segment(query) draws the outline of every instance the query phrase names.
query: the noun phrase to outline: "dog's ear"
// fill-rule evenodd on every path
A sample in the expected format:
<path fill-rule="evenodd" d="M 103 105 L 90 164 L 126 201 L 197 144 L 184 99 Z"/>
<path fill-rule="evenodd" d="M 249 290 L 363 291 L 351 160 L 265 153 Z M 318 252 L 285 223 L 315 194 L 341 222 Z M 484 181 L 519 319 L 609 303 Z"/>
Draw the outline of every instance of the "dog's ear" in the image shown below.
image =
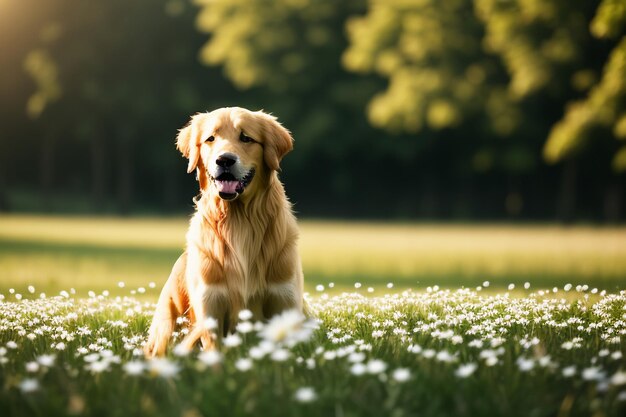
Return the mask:
<path fill-rule="evenodd" d="M 199 134 L 197 125 L 192 117 L 188 124 L 179 130 L 176 141 L 177 148 L 183 155 L 185 157 L 189 159 L 187 170 L 188 173 L 192 173 L 198 164 L 199 154 L 199 148 L 201 144 L 198 142 Z"/>
<path fill-rule="evenodd" d="M 198 159 L 198 160 L 196 172 L 196 178 L 199 184 L 199 186 L 202 191 L 206 191 L 208 188 L 209 184 L 209 180 L 207 174 L 206 169 L 203 162 L 201 158 Z"/>
<path fill-rule="evenodd" d="M 271 170 L 278 171 L 280 170 L 280 162 L 287 153 L 293 149 L 293 139 L 290 132 L 279 123 L 275 117 L 262 112 L 256 112 L 257 116 L 262 120 L 263 125 L 264 140 L 263 144 L 264 148 L 264 158 L 267 165 Z"/>

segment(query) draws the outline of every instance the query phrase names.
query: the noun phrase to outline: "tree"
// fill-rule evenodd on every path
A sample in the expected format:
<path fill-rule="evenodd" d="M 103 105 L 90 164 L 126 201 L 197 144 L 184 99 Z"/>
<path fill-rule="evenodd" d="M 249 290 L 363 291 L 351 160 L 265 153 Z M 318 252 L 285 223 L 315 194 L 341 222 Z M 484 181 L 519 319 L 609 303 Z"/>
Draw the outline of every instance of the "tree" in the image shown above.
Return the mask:
<path fill-rule="evenodd" d="M 26 69 L 36 82 L 35 89 L 28 104 L 28 113 L 39 120 L 42 136 L 53 136 L 52 141 L 72 142 L 89 156 L 75 160 L 73 166 L 76 170 L 89 170 L 92 206 L 96 211 L 107 209 L 105 203 L 114 188 L 118 212 L 127 213 L 133 208 L 135 197 L 149 191 L 164 195 L 167 205 L 175 196 L 176 181 L 169 179 L 179 158 L 172 145 L 177 128 L 185 123 L 189 115 L 220 99 L 222 90 L 231 91 L 224 81 L 197 64 L 197 51 L 201 41 L 191 25 L 196 11 L 179 0 L 159 0 L 77 2 L 69 0 L 54 0 L 41 31 L 48 31 L 54 34 L 42 40 L 26 59 Z M 155 182 L 167 185 L 166 189 L 156 186 Z M 143 185 L 139 189 L 135 185 L 138 181 Z"/>
<path fill-rule="evenodd" d="M 491 0 L 475 0 L 476 12 L 485 25 L 484 47 L 500 56 L 510 76 L 507 93 L 521 106 L 529 102 L 543 109 L 557 109 L 558 113 L 547 113 L 543 118 L 527 107 L 523 109 L 525 125 L 541 123 L 543 127 L 539 136 L 543 141 L 552 125 L 560 115 L 560 111 L 566 102 L 588 88 L 598 69 L 598 52 L 603 50 L 594 45 L 587 29 L 596 7 L 594 2 L 557 0 L 542 1 L 536 0 L 517 0 L 506 2 Z M 561 219 L 567 221 L 573 218 L 577 199 L 578 163 L 573 160 L 563 166 L 557 211 Z"/>
<path fill-rule="evenodd" d="M 53 196 L 51 208 L 59 207 L 61 189 L 77 202 L 90 201 L 94 210 L 189 208 L 189 199 L 175 197 L 196 192 L 194 178 L 185 175 L 172 139 L 191 113 L 234 104 L 273 112 L 294 133 L 297 150 L 284 161 L 286 187 L 303 215 L 351 216 L 492 218 L 510 214 L 544 219 L 552 213 L 551 202 L 561 199 L 561 215 L 597 217 L 598 190 L 608 185 L 606 212 L 620 213 L 623 176 L 616 173 L 624 163 L 624 125 L 623 71 L 624 1 L 546 0 L 275 0 L 195 0 L 196 9 L 186 0 L 102 0 L 94 1 L 50 0 L 41 4 L 25 0 L 0 4 L 0 38 L 4 59 L 0 90 L 2 97 L 0 156 L 0 208 L 8 202 L 20 208 L 26 200 L 11 199 L 24 189 L 35 197 Z"/>
<path fill-rule="evenodd" d="M 568 103 L 564 116 L 552 127 L 543 151 L 544 157 L 550 163 L 564 161 L 570 164 L 572 160 L 580 155 L 591 143 L 613 138 L 626 140 L 626 37 L 623 32 L 626 25 L 626 0 L 603 0 L 598 7 L 596 14 L 590 26 L 591 33 L 598 39 L 608 41 L 621 38 L 610 51 L 603 68 L 600 80 L 591 87 L 584 98 Z M 605 191 L 604 200 L 605 218 L 614 221 L 618 221 L 623 203 L 623 178 L 613 176 Z M 626 173 L 626 145 L 622 144 L 613 152 L 611 167 L 616 174 Z"/>
<path fill-rule="evenodd" d="M 288 188 L 290 183 L 301 184 L 291 194 L 295 200 L 319 213 L 339 212 L 339 207 L 364 206 L 363 200 L 381 191 L 371 183 L 382 179 L 363 180 L 363 175 L 354 175 L 359 160 L 364 166 L 372 163 L 377 149 L 384 155 L 398 150 L 374 136 L 363 115 L 363 107 L 369 95 L 380 86 L 380 81 L 371 77 L 355 77 L 341 69 L 340 57 L 347 44 L 344 29 L 346 18 L 364 12 L 365 0 L 333 1 L 281 0 L 277 1 L 257 0 L 202 0 L 198 2 L 201 7 L 197 22 L 198 28 L 210 35 L 199 56 L 205 64 L 222 67 L 225 75 L 250 98 L 246 105 L 276 113 L 282 122 L 293 131 L 297 150 L 285 160 L 284 170 L 290 172 L 285 178 Z M 322 170 L 323 180 L 310 174 Z M 335 202 L 332 208 L 325 202 L 329 198 Z"/>
<path fill-rule="evenodd" d="M 50 137 L 45 137 L 41 146 L 34 146 L 31 136 L 32 132 L 25 110 L 28 101 L 32 116 L 36 116 L 36 107 L 42 108 L 47 102 L 53 102 L 59 98 L 58 74 L 56 66 L 44 49 L 35 46 L 48 40 L 52 34 L 42 29 L 51 6 L 47 3 L 31 9 L 25 2 L 0 2 L 0 50 L 2 50 L 2 71 L 3 75 L 0 79 L 0 97 L 3 107 L 0 113 L 1 136 L 0 145 L 0 210 L 10 209 L 10 203 L 7 190 L 18 181 L 23 184 L 37 181 L 36 170 L 22 168 L 16 161 L 20 160 L 20 155 L 27 155 L 28 167 L 40 167 L 39 172 L 50 172 L 54 167 L 53 155 Z M 44 199 L 50 195 L 48 176 L 39 175 L 39 181 L 42 186 Z M 36 84 L 38 95 L 34 96 L 31 91 L 32 83 Z M 31 79 L 26 74 L 26 70 L 36 77 Z"/>
<path fill-rule="evenodd" d="M 349 20 L 347 28 L 351 44 L 342 58 L 347 70 L 363 73 L 375 72 L 389 80 L 387 88 L 373 96 L 369 104 L 368 115 L 372 124 L 394 132 L 401 131 L 415 133 L 446 130 L 444 138 L 463 131 L 468 136 L 477 136 L 473 152 L 474 168 L 479 172 L 497 163 L 513 179 L 537 167 L 544 140 L 567 101 L 580 96 L 589 88 L 606 55 L 605 46 L 596 44 L 587 29 L 598 5 L 582 0 L 457 0 L 444 2 L 433 0 L 408 1 L 398 0 L 370 0 L 367 15 Z M 576 172 L 574 163 L 564 169 L 563 194 L 575 189 Z M 564 195 L 564 212 L 573 211 L 574 195 Z M 610 16 L 612 28 L 620 27 L 620 22 L 612 11 L 604 11 L 604 16 Z"/>
<path fill-rule="evenodd" d="M 409 2 L 399 0 L 383 1 L 371 0 L 366 16 L 350 18 L 346 26 L 350 41 L 350 45 L 343 55 L 343 63 L 346 69 L 360 73 L 374 72 L 389 80 L 387 88 L 373 97 L 369 104 L 368 111 L 369 120 L 374 125 L 395 132 L 405 131 L 415 133 L 426 129 L 437 130 L 455 127 L 485 111 L 490 114 L 494 131 L 502 135 L 509 134 L 517 125 L 519 117 L 506 94 L 505 78 L 497 58 L 484 51 L 481 42 L 483 27 L 480 20 L 474 15 L 472 1 L 459 0 L 443 2 L 432 0 Z"/>
<path fill-rule="evenodd" d="M 564 117 L 554 125 L 544 149 L 544 155 L 547 161 L 554 163 L 571 156 L 584 147 L 588 141 L 597 136 L 597 129 L 602 128 L 611 133 L 617 139 L 626 139 L 626 36 L 622 36 L 626 23 L 626 0 L 603 0 L 598 9 L 594 19 L 591 23 L 591 31 L 594 36 L 601 39 L 613 39 L 621 37 L 616 46 L 612 49 L 604 66 L 600 80 L 592 87 L 584 98 L 568 104 Z M 617 172 L 626 172 L 626 145 L 622 145 L 615 155 L 612 162 L 613 169 Z"/>
<path fill-rule="evenodd" d="M 403 132 L 412 134 L 414 141 L 428 141 L 428 137 L 434 137 L 452 151 L 447 162 L 455 167 L 459 180 L 465 183 L 464 188 L 471 189 L 472 177 L 491 171 L 504 172 L 512 178 L 506 185 L 512 194 L 516 192 L 516 177 L 530 171 L 536 164 L 536 158 L 522 139 L 529 132 L 521 130 L 522 113 L 519 105 L 508 91 L 509 76 L 496 52 L 485 49 L 482 41 L 485 31 L 484 22 L 476 15 L 473 2 L 468 0 L 442 1 L 429 0 L 409 2 L 399 0 L 385 1 L 371 0 L 366 16 L 352 18 L 346 23 L 350 42 L 342 58 L 345 69 L 363 74 L 373 72 L 388 80 L 387 88 L 373 96 L 368 106 L 368 117 L 372 124 L 395 134 Z M 436 188 L 427 183 L 425 188 Z"/>

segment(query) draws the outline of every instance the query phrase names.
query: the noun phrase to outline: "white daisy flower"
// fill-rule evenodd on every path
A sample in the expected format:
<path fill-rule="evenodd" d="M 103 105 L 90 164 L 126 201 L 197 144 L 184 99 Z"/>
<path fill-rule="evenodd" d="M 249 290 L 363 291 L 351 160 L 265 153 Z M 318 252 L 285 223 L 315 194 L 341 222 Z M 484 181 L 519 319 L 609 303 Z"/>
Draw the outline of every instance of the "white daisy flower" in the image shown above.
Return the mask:
<path fill-rule="evenodd" d="M 422 356 L 429 359 L 435 357 L 435 356 L 437 353 L 435 350 L 431 349 L 427 349 L 422 352 Z"/>
<path fill-rule="evenodd" d="M 235 368 L 240 371 L 243 372 L 247 371 L 251 369 L 253 364 L 252 360 L 248 358 L 239 358 L 235 363 Z"/>
<path fill-rule="evenodd" d="M 35 379 L 28 378 L 23 380 L 19 383 L 19 388 L 22 393 L 31 393 L 36 391 L 39 390 L 39 382 Z"/>
<path fill-rule="evenodd" d="M 297 390 L 294 395 L 294 399 L 299 402 L 304 403 L 308 403 L 314 401 L 317 397 L 317 395 L 315 391 L 312 387 L 302 387 Z"/>
<path fill-rule="evenodd" d="M 207 317 L 203 322 L 203 324 L 206 329 L 211 330 L 217 329 L 218 325 L 218 324 L 217 320 L 211 317 Z"/>
<path fill-rule="evenodd" d="M 261 330 L 260 335 L 266 340 L 275 343 L 284 343 L 288 346 L 292 346 L 297 343 L 305 341 L 309 339 L 315 327 L 315 322 L 306 319 L 302 313 L 296 310 L 288 310 L 279 315 L 273 317 L 267 325 Z"/>
<path fill-rule="evenodd" d="M 475 372 L 478 367 L 478 365 L 474 363 L 469 363 L 461 365 L 455 372 L 455 375 L 460 378 L 465 378 L 471 375 Z"/>
<path fill-rule="evenodd" d="M 40 365 L 45 367 L 49 367 L 53 366 L 56 356 L 51 354 L 43 354 L 45 355 L 41 355 L 36 358 L 37 361 Z"/>
<path fill-rule="evenodd" d="M 573 366 L 570 366 L 563 368 L 561 372 L 564 377 L 571 377 L 575 375 L 576 373 L 576 367 L 572 365 Z"/>
<path fill-rule="evenodd" d="M 404 382 L 408 381 L 411 377 L 411 374 L 409 369 L 405 368 L 399 368 L 393 371 L 392 377 L 395 381 L 400 382 Z"/>
<path fill-rule="evenodd" d="M 100 359 L 100 355 L 97 353 L 90 353 L 92 354 L 85 355 L 83 358 L 84 361 L 88 363 L 92 363 L 97 361 Z"/>
<path fill-rule="evenodd" d="M 145 369 L 146 368 L 144 363 L 139 361 L 130 361 L 126 363 L 125 363 L 123 367 L 123 369 L 127 375 L 136 376 L 142 374 Z"/>
<path fill-rule="evenodd" d="M 367 371 L 367 367 L 362 363 L 356 363 L 351 366 L 350 371 L 353 375 L 358 376 L 363 375 Z"/>
<path fill-rule="evenodd" d="M 438 361 L 447 363 L 455 361 L 456 358 L 447 351 L 444 350 L 437 353 L 436 358 Z"/>
<path fill-rule="evenodd" d="M 387 369 L 387 364 L 383 361 L 379 359 L 372 359 L 366 364 L 367 368 L 367 372 L 371 374 L 379 374 L 383 372 Z"/>
<path fill-rule="evenodd" d="M 326 360 L 332 360 L 336 359 L 337 355 L 336 351 L 326 351 L 325 353 L 324 351 L 323 358 Z"/>
<path fill-rule="evenodd" d="M 244 321 L 248 321 L 252 319 L 253 315 L 253 314 L 250 310 L 246 309 L 242 310 L 238 313 L 239 320 Z"/>
<path fill-rule="evenodd" d="M 211 366 L 215 365 L 221 362 L 222 360 L 222 354 L 219 352 L 215 350 L 207 350 L 209 351 L 204 351 L 199 354 L 198 357 L 199 360 L 206 365 Z"/>
<path fill-rule="evenodd" d="M 618 371 L 611 377 L 610 382 L 613 385 L 617 386 L 626 384 L 626 372 L 624 371 Z"/>
<path fill-rule="evenodd" d="M 254 330 L 254 326 L 251 322 L 247 321 L 244 321 L 237 324 L 236 329 L 237 332 L 244 334 L 252 332 Z"/>
<path fill-rule="evenodd" d="M 525 372 L 532 370 L 535 366 L 535 361 L 531 359 L 525 359 L 527 358 L 518 357 L 516 363 L 517 361 L 517 367 L 518 367 L 520 371 Z"/>
<path fill-rule="evenodd" d="M 157 358 L 150 360 L 148 365 L 151 373 L 154 375 L 159 376 L 165 378 L 171 378 L 176 376 L 180 371 L 180 366 L 177 364 L 165 358 Z"/>
<path fill-rule="evenodd" d="M 91 363 L 86 367 L 93 373 L 101 373 L 108 370 L 110 363 L 108 360 L 102 359 L 104 360 L 96 361 Z"/>
<path fill-rule="evenodd" d="M 596 366 L 592 366 L 584 369 L 583 370 L 581 374 L 583 379 L 589 381 L 594 380 L 598 381 L 603 379 L 605 375 L 605 374 L 600 367 Z"/>
<path fill-rule="evenodd" d="M 364 361 L 366 357 L 364 353 L 360 352 L 352 352 L 348 357 L 348 362 L 355 363 Z"/>
<path fill-rule="evenodd" d="M 223 338 L 222 342 L 225 347 L 230 347 L 228 348 L 236 347 L 241 345 L 243 340 L 242 339 L 238 334 L 229 334 L 229 335 Z"/>
<path fill-rule="evenodd" d="M 182 344 L 177 344 L 173 349 L 173 354 L 176 356 L 181 357 L 185 357 L 189 355 L 191 351 L 190 349 Z"/>
<path fill-rule="evenodd" d="M 30 373 L 33 373 L 38 371 L 40 366 L 38 362 L 34 361 L 33 361 L 25 363 L 25 367 L 26 371 Z"/>
<path fill-rule="evenodd" d="M 287 360 L 290 356 L 290 352 L 288 350 L 284 349 L 276 349 L 270 356 L 273 361 L 279 362 L 283 362 Z"/>

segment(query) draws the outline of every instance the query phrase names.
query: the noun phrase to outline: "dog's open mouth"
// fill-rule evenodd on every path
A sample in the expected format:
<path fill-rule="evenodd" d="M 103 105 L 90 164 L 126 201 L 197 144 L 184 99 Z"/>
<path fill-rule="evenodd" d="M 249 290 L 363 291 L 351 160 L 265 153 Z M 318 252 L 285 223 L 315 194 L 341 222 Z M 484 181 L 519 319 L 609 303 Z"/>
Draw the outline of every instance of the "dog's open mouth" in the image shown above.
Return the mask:
<path fill-rule="evenodd" d="M 241 179 L 237 179 L 231 172 L 224 172 L 213 179 L 220 198 L 227 200 L 232 200 L 242 193 L 252 180 L 255 174 L 254 167 Z"/>

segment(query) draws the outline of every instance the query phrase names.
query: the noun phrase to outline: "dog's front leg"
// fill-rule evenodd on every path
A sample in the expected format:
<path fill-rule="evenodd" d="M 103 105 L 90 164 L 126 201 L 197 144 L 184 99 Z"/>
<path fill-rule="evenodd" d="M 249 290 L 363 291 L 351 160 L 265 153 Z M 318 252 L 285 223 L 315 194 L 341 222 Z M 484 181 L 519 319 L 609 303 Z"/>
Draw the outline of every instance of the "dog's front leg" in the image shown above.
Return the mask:
<path fill-rule="evenodd" d="M 295 246 L 285 248 L 279 255 L 268 272 L 268 283 L 266 296 L 263 305 L 263 314 L 265 318 L 269 318 L 286 310 L 294 309 L 303 313 L 303 276 L 300 259 Z"/>
<path fill-rule="evenodd" d="M 144 348 L 144 352 L 147 357 L 161 356 L 165 353 L 168 342 L 174 330 L 176 319 L 188 309 L 188 299 L 184 281 L 186 266 L 187 256 L 184 252 L 178 259 L 174 265 L 169 277 L 161 292 L 154 314 L 148 334 L 148 338 Z"/>
<path fill-rule="evenodd" d="M 201 341 L 203 350 L 215 349 L 217 340 L 224 332 L 224 320 L 228 311 L 229 301 L 227 287 L 221 279 L 215 279 L 215 266 L 209 258 L 190 251 L 186 274 L 187 284 L 189 291 L 189 299 L 196 321 L 195 325 L 190 332 L 181 343 L 184 348 L 191 350 L 197 342 Z M 217 322 L 211 322 L 210 318 Z M 215 331 L 217 337 L 213 336 Z"/>

